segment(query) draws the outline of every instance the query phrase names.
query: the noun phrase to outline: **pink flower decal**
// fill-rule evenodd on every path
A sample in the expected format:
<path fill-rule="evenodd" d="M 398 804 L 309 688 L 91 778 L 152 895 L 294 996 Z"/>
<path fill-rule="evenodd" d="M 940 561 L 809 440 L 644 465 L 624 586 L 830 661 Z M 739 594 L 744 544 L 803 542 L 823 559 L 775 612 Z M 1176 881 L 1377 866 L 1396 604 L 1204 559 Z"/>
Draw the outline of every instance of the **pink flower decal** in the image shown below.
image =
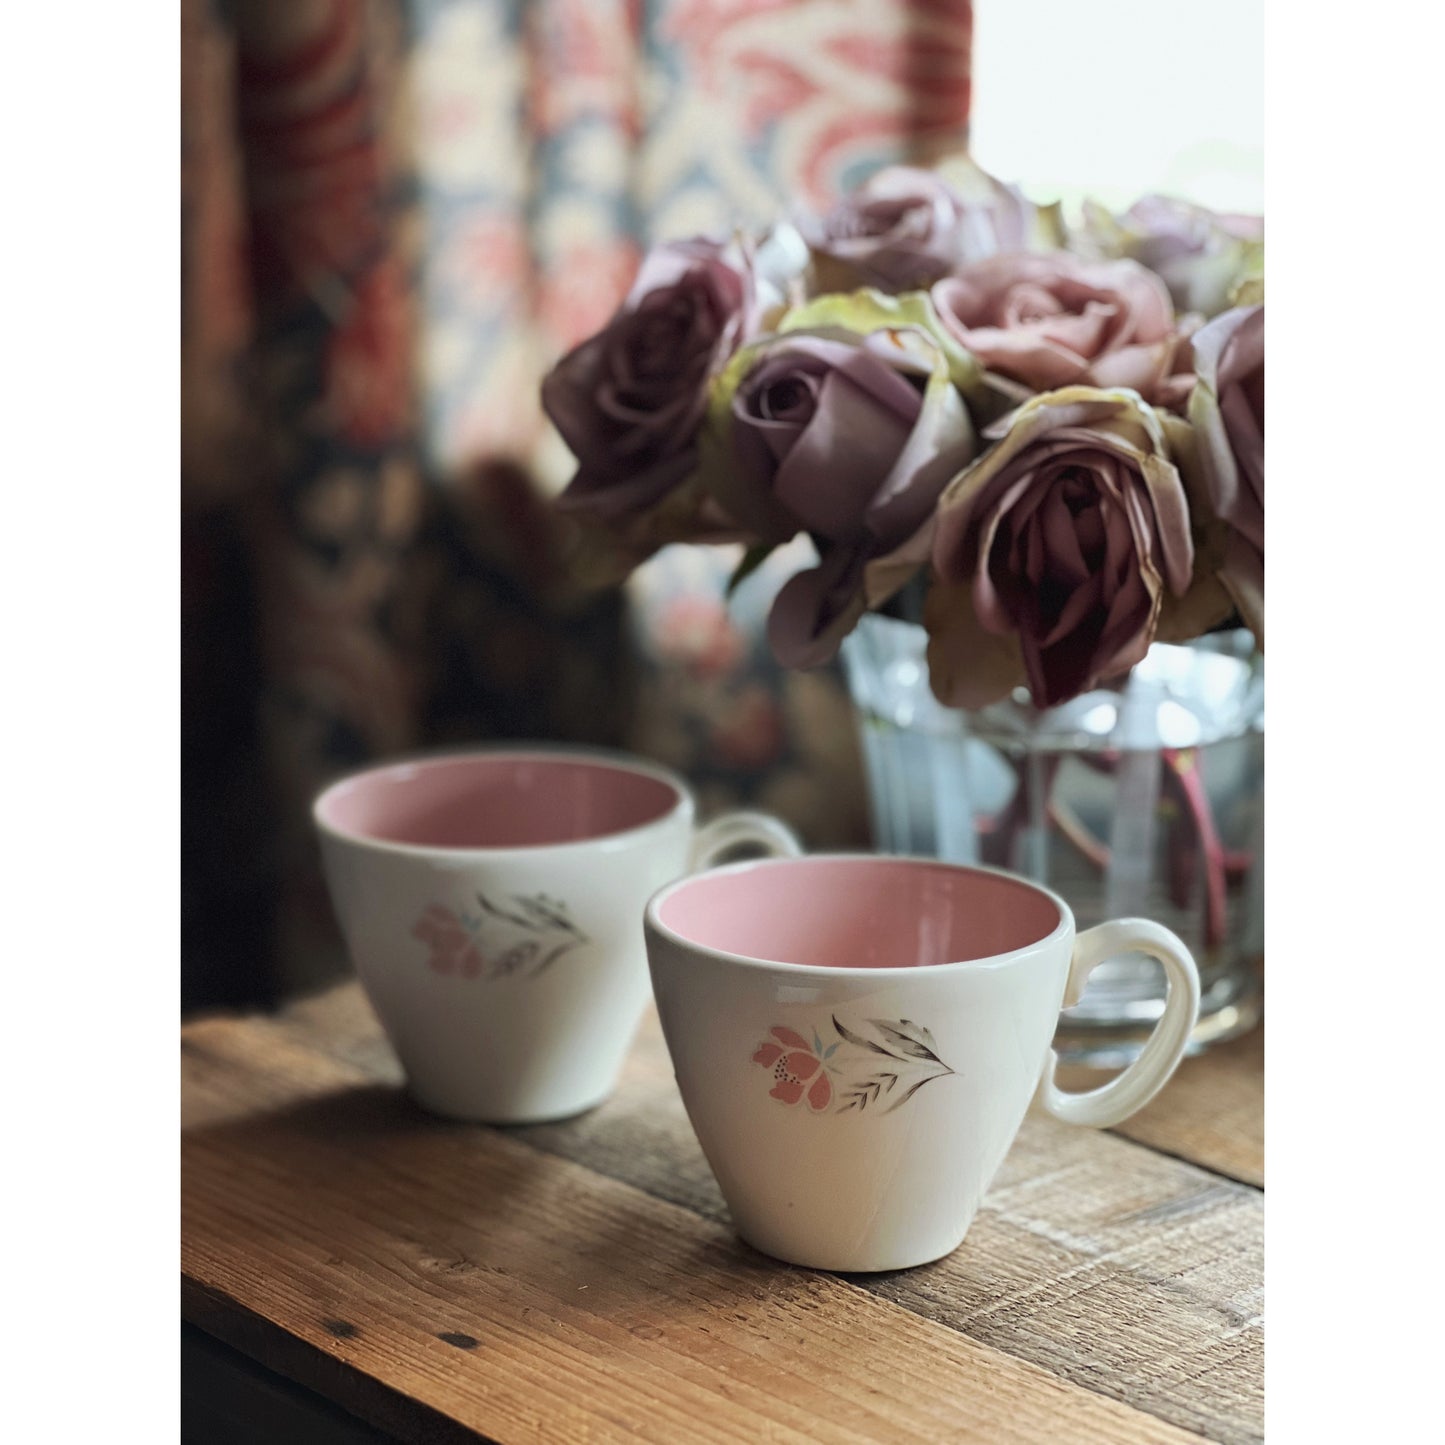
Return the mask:
<path fill-rule="evenodd" d="M 787 1105 L 795 1104 L 805 1097 L 811 1109 L 819 1113 L 827 1108 L 832 1099 L 832 1085 L 820 1056 L 801 1035 L 786 1027 L 778 1026 L 770 1030 L 771 1038 L 763 1043 L 752 1056 L 752 1061 L 770 1069 L 776 1082 L 770 1092 L 770 1096 Z"/>
<path fill-rule="evenodd" d="M 826 1045 L 816 1026 L 810 1041 L 796 1030 L 776 1025 L 751 1056 L 751 1061 L 769 1070 L 774 1080 L 769 1097 L 791 1107 L 805 1098 L 812 1113 L 826 1113 L 837 1098 L 835 1113 L 893 1112 L 929 1083 L 955 1073 L 938 1055 L 933 1035 L 925 1026 L 906 1020 L 871 1019 L 851 1028 L 834 1015 L 829 1020 L 836 1041 Z M 831 1062 L 840 1049 L 846 1050 L 837 1063 Z M 870 1036 L 858 1032 L 859 1026 L 870 1030 Z M 842 1095 L 835 1093 L 835 1078 Z"/>
<path fill-rule="evenodd" d="M 412 927 L 412 936 L 427 946 L 429 966 L 438 974 L 468 978 L 536 977 L 568 954 L 592 941 L 572 919 L 566 903 L 543 892 L 532 895 L 512 894 L 500 902 L 478 892 L 476 913 L 436 903 L 428 905 Z"/>
<path fill-rule="evenodd" d="M 412 935 L 427 946 L 429 951 L 428 963 L 433 970 L 443 974 L 458 974 L 466 978 L 476 977 L 482 970 L 482 959 L 463 924 L 450 909 L 438 904 L 431 904 L 413 926 Z"/>

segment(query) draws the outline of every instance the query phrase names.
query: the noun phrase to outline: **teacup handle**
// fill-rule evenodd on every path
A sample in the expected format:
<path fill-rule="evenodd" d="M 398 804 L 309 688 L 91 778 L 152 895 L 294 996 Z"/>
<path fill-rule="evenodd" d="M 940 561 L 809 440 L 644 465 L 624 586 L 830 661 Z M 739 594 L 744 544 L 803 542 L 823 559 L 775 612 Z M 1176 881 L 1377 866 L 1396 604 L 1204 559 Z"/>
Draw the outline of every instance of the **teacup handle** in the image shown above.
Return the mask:
<path fill-rule="evenodd" d="M 1175 933 L 1144 919 L 1126 919 L 1098 925 L 1077 936 L 1065 990 L 1064 1007 L 1076 1005 L 1092 970 L 1106 960 L 1127 952 L 1142 952 L 1158 960 L 1165 970 L 1167 989 L 1164 1011 L 1138 1058 L 1118 1076 L 1100 1087 L 1077 1095 L 1059 1089 L 1054 1082 L 1059 1058 L 1051 1049 L 1037 1095 L 1045 1110 L 1064 1122 L 1100 1128 L 1113 1126 L 1138 1111 L 1158 1093 L 1180 1063 L 1197 1020 L 1200 1000 L 1200 981 L 1190 953 Z"/>
<path fill-rule="evenodd" d="M 697 830 L 693 842 L 690 869 L 696 871 L 708 868 L 721 856 L 730 850 L 745 844 L 753 844 L 761 848 L 766 856 L 797 857 L 804 852 L 801 842 L 788 826 L 773 816 L 761 812 L 741 810 L 723 814 Z"/>

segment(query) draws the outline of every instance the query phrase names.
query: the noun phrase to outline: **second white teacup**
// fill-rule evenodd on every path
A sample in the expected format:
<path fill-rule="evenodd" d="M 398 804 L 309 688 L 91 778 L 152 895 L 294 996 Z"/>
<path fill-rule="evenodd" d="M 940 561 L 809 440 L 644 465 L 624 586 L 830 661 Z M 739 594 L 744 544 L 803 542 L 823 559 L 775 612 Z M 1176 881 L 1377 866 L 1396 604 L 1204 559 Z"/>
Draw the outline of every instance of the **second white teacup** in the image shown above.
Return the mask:
<path fill-rule="evenodd" d="M 410 1090 L 421 1105 L 446 1116 L 493 1123 L 529 1123 L 569 1116 L 598 1104 L 612 1091 L 650 993 L 641 922 L 646 899 L 661 886 L 745 843 L 779 855 L 800 852 L 798 841 L 782 823 L 762 813 L 729 813 L 698 830 L 692 793 L 677 775 L 637 759 L 594 752 L 507 749 L 437 757 L 377 767 L 333 784 L 313 808 L 331 898 L 361 982 L 405 1070 Z"/>

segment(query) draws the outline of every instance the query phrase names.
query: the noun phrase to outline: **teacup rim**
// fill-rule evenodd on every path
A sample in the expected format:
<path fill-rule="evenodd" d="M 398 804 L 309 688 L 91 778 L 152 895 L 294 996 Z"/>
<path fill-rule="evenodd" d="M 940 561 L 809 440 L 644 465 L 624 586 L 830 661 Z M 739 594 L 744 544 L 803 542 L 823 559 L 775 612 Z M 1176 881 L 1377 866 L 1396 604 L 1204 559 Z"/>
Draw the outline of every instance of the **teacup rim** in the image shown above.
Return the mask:
<path fill-rule="evenodd" d="M 626 845 L 683 817 L 691 818 L 696 806 L 693 792 L 682 776 L 664 766 L 619 750 L 565 743 L 527 742 L 496 743 L 411 752 L 358 768 L 332 780 L 313 799 L 310 810 L 312 822 L 318 833 L 345 844 L 408 857 L 452 860 L 497 858 L 514 853 L 540 854 L 587 850 L 602 845 L 611 848 Z M 499 757 L 528 762 L 563 759 L 600 764 L 622 772 L 649 777 L 670 787 L 676 798 L 667 812 L 630 827 L 565 841 L 487 846 L 460 846 L 409 843 L 381 838 L 336 826 L 322 816 L 322 808 L 335 793 L 366 778 L 406 767 Z"/>
<path fill-rule="evenodd" d="M 900 981 L 960 971 L 1004 968 L 1031 956 L 1076 932 L 1076 923 L 1071 908 L 1057 892 L 1012 870 L 987 865 L 962 863 L 910 854 L 852 851 L 807 853 L 792 857 L 752 858 L 685 875 L 664 885 L 651 896 L 644 910 L 644 927 L 678 947 L 751 971 L 781 972 L 789 975 L 834 980 L 859 979 Z M 831 862 L 898 863 L 999 877 L 1043 895 L 1059 912 L 1058 922 L 1047 935 L 1011 950 L 979 958 L 915 965 L 856 967 L 801 964 L 721 950 L 687 938 L 661 920 L 659 909 L 673 893 L 701 879 L 771 867 L 820 861 Z"/>

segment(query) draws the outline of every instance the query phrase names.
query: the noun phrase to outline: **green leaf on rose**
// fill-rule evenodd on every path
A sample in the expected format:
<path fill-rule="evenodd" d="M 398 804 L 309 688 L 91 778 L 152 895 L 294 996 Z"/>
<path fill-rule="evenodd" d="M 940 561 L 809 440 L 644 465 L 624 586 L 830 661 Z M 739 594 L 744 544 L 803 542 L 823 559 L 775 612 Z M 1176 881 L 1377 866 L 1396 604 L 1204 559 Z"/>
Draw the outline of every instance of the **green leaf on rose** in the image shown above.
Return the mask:
<path fill-rule="evenodd" d="M 934 343 L 946 364 L 948 375 L 956 388 L 967 395 L 978 386 L 983 372 L 977 359 L 952 336 L 944 326 L 927 292 L 917 291 L 892 296 L 870 287 L 852 292 L 821 295 L 787 312 L 778 324 L 779 333 L 836 328 L 861 336 L 882 330 L 909 328 L 922 332 Z"/>

